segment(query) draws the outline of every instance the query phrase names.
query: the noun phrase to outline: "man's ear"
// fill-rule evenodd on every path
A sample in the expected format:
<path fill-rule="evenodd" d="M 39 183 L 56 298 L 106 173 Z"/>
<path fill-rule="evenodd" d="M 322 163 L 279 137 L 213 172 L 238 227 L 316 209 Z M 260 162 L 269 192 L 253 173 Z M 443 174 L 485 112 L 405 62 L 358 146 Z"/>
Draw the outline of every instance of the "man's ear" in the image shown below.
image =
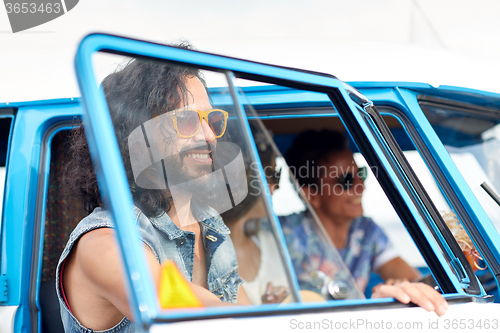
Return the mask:
<path fill-rule="evenodd" d="M 311 185 L 307 186 L 301 187 L 305 197 L 309 202 L 316 211 L 319 207 L 320 203 L 317 186 L 312 186 Z"/>

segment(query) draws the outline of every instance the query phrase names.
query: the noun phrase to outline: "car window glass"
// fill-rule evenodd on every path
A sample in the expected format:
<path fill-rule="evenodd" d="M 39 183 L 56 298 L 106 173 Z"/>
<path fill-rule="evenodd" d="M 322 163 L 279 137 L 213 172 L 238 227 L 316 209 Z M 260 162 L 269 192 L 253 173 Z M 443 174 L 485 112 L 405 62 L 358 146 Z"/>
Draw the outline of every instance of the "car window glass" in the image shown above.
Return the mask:
<path fill-rule="evenodd" d="M 320 295 L 326 300 L 339 299 L 351 299 L 364 298 L 358 286 L 345 265 L 340 255 L 318 220 L 315 212 L 306 199 L 307 195 L 303 193 L 304 186 L 297 182 L 296 175 L 302 171 L 288 165 L 280 150 L 274 142 L 273 137 L 278 137 L 275 133 L 265 128 L 266 116 L 261 114 L 255 107 L 260 108 L 263 102 L 253 95 L 260 88 L 243 88 L 257 85 L 252 81 L 237 79 L 236 84 L 240 87 L 239 94 L 251 126 L 257 146 L 264 144 L 271 146 L 276 159 L 274 171 L 279 173 L 279 181 L 274 177 L 266 176 L 267 180 L 273 190 L 272 194 L 273 212 L 278 218 L 297 279 L 299 286 L 306 298 L 310 291 Z M 318 108 L 328 108 L 327 112 L 331 114 L 335 112 L 326 94 L 293 90 L 305 100 L 310 99 L 319 101 Z M 275 98 L 280 95 L 283 102 L 276 105 L 281 111 L 274 110 L 274 114 L 287 114 L 286 107 L 290 107 L 286 102 L 286 97 L 282 96 L 290 89 L 276 85 L 268 88 L 272 90 Z M 281 144 L 291 145 L 291 138 L 286 139 L 286 133 L 281 139 Z M 337 294 L 329 292 L 339 286 L 347 292 Z M 286 130 L 286 126 L 280 125 L 279 120 L 274 130 Z M 268 165 L 264 170 L 274 172 Z M 267 110 L 269 116 L 273 111 Z"/>
<path fill-rule="evenodd" d="M 276 290 L 281 286 L 282 296 L 292 302 L 297 299 L 292 294 L 294 280 L 276 233 L 276 228 L 265 204 L 265 189 L 269 189 L 254 157 L 239 116 L 224 74 L 145 59 L 137 59 L 107 55 L 94 57 L 95 69 L 100 86 L 106 96 L 135 206 L 134 219 L 140 228 L 139 236 L 149 247 L 161 264 L 166 265 L 168 259 L 173 259 L 181 276 L 208 289 L 223 301 L 235 303 L 241 283 L 253 304 L 261 304 L 266 297 L 267 284 L 272 283 Z M 267 154 L 263 162 L 270 177 L 275 177 L 275 156 L 271 146 L 265 137 L 256 148 Z M 258 123 L 250 123 L 251 131 L 263 132 Z M 157 291 L 162 305 L 162 292 L 160 286 Z M 112 69 L 117 64 L 117 68 L 106 74 L 107 68 Z"/>

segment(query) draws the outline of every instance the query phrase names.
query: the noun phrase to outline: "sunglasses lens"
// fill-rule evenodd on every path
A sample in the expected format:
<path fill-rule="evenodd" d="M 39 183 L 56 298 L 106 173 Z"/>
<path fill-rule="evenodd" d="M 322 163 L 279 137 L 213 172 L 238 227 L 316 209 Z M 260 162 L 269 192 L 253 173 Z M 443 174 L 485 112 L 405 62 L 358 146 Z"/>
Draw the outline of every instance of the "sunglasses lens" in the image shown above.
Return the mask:
<path fill-rule="evenodd" d="M 208 114 L 208 123 L 210 127 L 214 133 L 217 137 L 222 135 L 225 131 L 226 123 L 224 115 L 221 111 L 213 111 Z"/>
<path fill-rule="evenodd" d="M 186 111 L 182 111 L 177 114 L 177 127 L 180 135 L 186 136 L 190 136 L 195 134 L 198 130 L 200 125 L 200 118 L 197 111 L 188 110 Z"/>
<path fill-rule="evenodd" d="M 339 183 L 345 190 L 349 190 L 353 185 L 355 180 L 355 178 L 354 174 L 350 173 L 346 173 L 346 174 L 340 176 L 339 179 Z M 358 169 L 358 171 L 356 177 L 360 179 L 363 183 L 366 179 L 368 175 L 368 170 L 366 167 L 362 167 Z"/>
<path fill-rule="evenodd" d="M 359 178 L 363 181 L 365 181 L 366 180 L 368 175 L 368 171 L 367 167 L 362 167 L 358 169 L 358 175 L 357 173 L 358 178 Z"/>
<path fill-rule="evenodd" d="M 352 173 L 347 173 L 339 177 L 339 183 L 343 188 L 344 190 L 348 190 L 350 189 L 354 182 L 354 177 Z"/>

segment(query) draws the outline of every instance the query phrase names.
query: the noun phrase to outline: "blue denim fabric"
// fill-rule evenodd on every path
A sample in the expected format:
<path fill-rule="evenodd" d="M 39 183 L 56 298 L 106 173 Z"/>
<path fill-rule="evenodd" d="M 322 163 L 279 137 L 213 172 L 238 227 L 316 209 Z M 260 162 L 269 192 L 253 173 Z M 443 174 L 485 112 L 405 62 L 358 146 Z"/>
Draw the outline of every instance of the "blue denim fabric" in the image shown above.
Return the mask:
<path fill-rule="evenodd" d="M 193 214 L 201 224 L 201 235 L 206 252 L 207 268 L 207 281 L 208 289 L 223 301 L 236 303 L 239 287 L 243 282 L 238 273 L 238 268 L 236 256 L 232 242 L 229 235 L 230 231 L 215 211 L 209 209 L 204 211 L 196 209 Z M 177 265 L 187 280 L 192 281 L 194 254 L 195 236 L 193 232 L 184 231 L 177 227 L 166 213 L 156 218 L 148 218 L 137 208 L 135 208 L 136 224 L 138 225 L 142 241 L 150 247 L 160 264 L 167 259 L 172 259 Z M 62 297 L 59 279 L 62 264 L 79 238 L 86 233 L 92 230 L 103 227 L 114 228 L 110 213 L 100 208 L 96 208 L 92 213 L 81 221 L 72 233 L 58 263 L 56 274 L 56 288 L 60 304 L 62 321 L 66 332 L 94 332 L 79 323 L 77 319 L 71 314 Z M 136 332 L 135 325 L 125 317 L 122 321 L 114 327 L 101 332 L 112 333 L 118 332 L 123 333 Z"/>

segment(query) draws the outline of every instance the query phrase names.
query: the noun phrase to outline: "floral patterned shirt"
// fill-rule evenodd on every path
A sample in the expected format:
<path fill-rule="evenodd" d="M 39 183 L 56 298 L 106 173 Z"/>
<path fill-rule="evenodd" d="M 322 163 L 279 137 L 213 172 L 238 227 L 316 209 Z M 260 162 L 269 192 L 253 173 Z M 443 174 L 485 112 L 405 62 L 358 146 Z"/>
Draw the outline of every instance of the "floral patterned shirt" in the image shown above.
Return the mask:
<path fill-rule="evenodd" d="M 334 251 L 325 239 L 326 235 L 315 225 L 314 220 L 303 212 L 302 213 L 279 217 L 295 270 L 299 281 L 308 279 L 308 274 L 317 268 L 332 278 L 338 269 L 338 264 L 331 258 L 335 256 Z M 384 264 L 398 256 L 398 254 L 381 228 L 370 218 L 364 216 L 354 220 L 350 227 L 348 238 L 345 248 L 337 250 L 354 278 L 360 291 L 364 292 L 372 272 L 376 272 Z"/>

